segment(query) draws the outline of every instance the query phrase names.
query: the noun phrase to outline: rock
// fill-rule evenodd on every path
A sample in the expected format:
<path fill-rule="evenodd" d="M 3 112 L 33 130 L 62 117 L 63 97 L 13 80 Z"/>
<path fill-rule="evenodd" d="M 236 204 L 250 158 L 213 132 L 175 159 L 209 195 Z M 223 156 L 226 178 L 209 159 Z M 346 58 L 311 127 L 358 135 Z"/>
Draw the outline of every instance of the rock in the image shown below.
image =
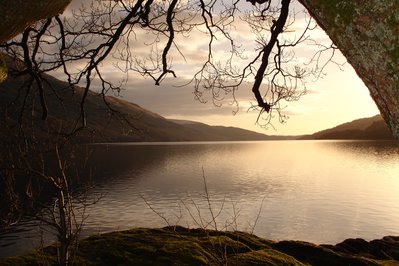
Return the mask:
<path fill-rule="evenodd" d="M 366 240 L 359 238 L 355 238 L 357 239 L 347 239 L 331 248 L 337 251 L 344 253 L 361 254 L 365 254 L 369 252 L 369 242 L 365 241 Z"/>
<path fill-rule="evenodd" d="M 365 258 L 358 256 L 350 255 L 347 253 L 340 253 L 333 250 L 327 247 L 328 246 L 317 245 L 310 243 L 298 241 L 281 241 L 272 246 L 275 249 L 292 256 L 298 260 L 304 263 L 312 265 L 334 266 L 335 265 L 360 265 L 364 266 L 373 265 L 379 265 L 371 259 Z"/>
<path fill-rule="evenodd" d="M 345 254 L 357 255 L 380 260 L 392 260 L 399 261 L 399 237 L 390 236 L 386 236 L 381 239 L 373 240 L 369 242 L 359 238 L 355 239 L 348 239 L 334 246 L 331 246 L 330 249 L 340 253 Z"/>
<path fill-rule="evenodd" d="M 325 266 L 332 265 L 399 265 L 398 251 L 399 237 L 386 237 L 368 242 L 362 239 L 348 239 L 336 245 L 317 245 L 310 243 L 298 241 L 284 241 L 276 242 L 264 239 L 248 233 L 235 231 L 229 232 L 199 229 L 190 229 L 179 226 L 172 226 L 159 229 L 138 228 L 92 236 L 79 242 L 74 262 L 78 265 L 277 265 L 321 265 Z M 40 251 L 35 251 L 26 255 L 0 260 L 0 265 L 41 265 L 45 262 L 52 263 L 57 260 L 57 249 L 52 246 Z"/>

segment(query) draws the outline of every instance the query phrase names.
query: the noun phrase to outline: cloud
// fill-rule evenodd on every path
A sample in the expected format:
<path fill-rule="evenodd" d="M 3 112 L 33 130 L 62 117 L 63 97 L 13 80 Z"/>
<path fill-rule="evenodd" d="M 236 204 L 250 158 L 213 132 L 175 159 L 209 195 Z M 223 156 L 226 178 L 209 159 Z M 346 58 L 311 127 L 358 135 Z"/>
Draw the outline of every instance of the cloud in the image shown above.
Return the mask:
<path fill-rule="evenodd" d="M 202 103 L 195 99 L 194 93 L 194 89 L 192 85 L 178 86 L 179 85 L 187 83 L 189 80 L 180 79 L 176 80 L 172 79 L 166 80 L 159 86 L 154 85 L 154 81 L 150 80 L 136 79 L 138 80 L 131 80 L 125 85 L 121 95 L 126 100 L 131 101 L 141 106 L 164 116 L 207 116 L 212 114 L 225 115 L 231 116 L 236 107 L 233 103 L 232 95 L 226 95 L 226 98 L 222 102 L 220 107 L 215 106 L 212 102 L 211 95 L 205 94 L 203 99 L 207 103 Z M 249 94 L 247 99 L 250 99 Z"/>

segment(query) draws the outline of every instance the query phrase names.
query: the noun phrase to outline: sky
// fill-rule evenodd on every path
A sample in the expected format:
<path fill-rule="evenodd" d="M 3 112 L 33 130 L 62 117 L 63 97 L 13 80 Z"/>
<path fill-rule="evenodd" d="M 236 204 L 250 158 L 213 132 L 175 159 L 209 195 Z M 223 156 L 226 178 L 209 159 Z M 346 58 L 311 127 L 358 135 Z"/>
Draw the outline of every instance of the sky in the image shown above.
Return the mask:
<path fill-rule="evenodd" d="M 248 111 L 248 107 L 255 102 L 251 90 L 251 79 L 240 87 L 236 94 L 236 98 L 239 103 L 239 110 L 235 115 L 236 106 L 231 104 L 233 100 L 231 96 L 227 95 L 220 108 L 212 103 L 210 95 L 204 95 L 205 104 L 194 99 L 194 88 L 192 83 L 184 86 L 199 68 L 206 57 L 207 38 L 199 32 L 193 31 L 189 37 L 184 38 L 177 37 L 176 42 L 179 46 L 179 52 L 172 51 L 170 59 L 177 74 L 176 78 L 169 76 L 160 86 L 156 86 L 153 80 L 131 73 L 127 77 L 112 66 L 110 62 L 102 67 L 103 76 L 116 83 L 127 78 L 119 97 L 132 102 L 168 118 L 198 121 L 211 125 L 218 125 L 238 127 L 271 135 L 296 135 L 309 134 L 360 118 L 372 116 L 379 112 L 366 87 L 338 50 L 333 60 L 343 64 L 339 66 L 331 63 L 324 69 L 326 74 L 318 78 L 311 76 L 305 80 L 307 93 L 299 101 L 286 103 L 284 111 L 290 118 L 283 125 L 275 118 L 266 129 L 255 124 L 259 113 L 255 111 Z M 241 44 L 248 59 L 255 54 L 254 38 L 248 29 L 242 21 L 237 20 L 237 30 L 231 34 Z M 142 43 L 151 42 L 151 37 L 141 32 L 137 32 L 135 38 L 134 53 L 140 56 L 148 57 L 149 47 Z M 294 39 L 302 33 L 300 24 L 306 22 L 302 12 L 303 8 L 296 2 L 294 8 L 298 15 L 287 36 Z M 296 63 L 308 60 L 316 52 L 315 47 L 307 43 L 295 49 Z M 222 58 L 226 56 L 226 52 L 229 48 L 224 40 L 216 43 L 214 56 Z M 321 43 L 330 43 L 329 37 L 320 29 L 311 32 L 311 37 Z M 238 62 L 239 67 L 246 62 Z M 180 51 L 184 54 L 184 58 L 180 55 Z"/>
<path fill-rule="evenodd" d="M 375 116 L 379 111 L 371 97 L 367 88 L 350 65 L 346 64 L 341 71 L 335 66 L 328 67 L 326 76 L 316 81 L 307 83 L 308 93 L 298 101 L 289 103 L 286 109 L 289 114 L 289 118 L 283 125 L 277 121 L 273 121 L 274 128 L 270 126 L 265 129 L 255 124 L 258 116 L 258 111 L 247 111 L 249 102 L 254 102 L 249 86 L 240 88 L 240 98 L 243 102 L 237 114 L 233 114 L 237 107 L 226 102 L 222 107 L 215 107 L 212 102 L 202 103 L 194 100 L 193 88 L 189 86 L 181 87 L 175 86 L 184 83 L 177 80 L 167 81 L 160 86 L 155 86 L 151 80 L 138 80 L 128 83 L 121 95 L 123 99 L 134 102 L 142 107 L 162 115 L 167 118 L 198 121 L 211 125 L 218 125 L 238 127 L 270 135 L 296 135 L 309 134 L 360 118 Z"/>

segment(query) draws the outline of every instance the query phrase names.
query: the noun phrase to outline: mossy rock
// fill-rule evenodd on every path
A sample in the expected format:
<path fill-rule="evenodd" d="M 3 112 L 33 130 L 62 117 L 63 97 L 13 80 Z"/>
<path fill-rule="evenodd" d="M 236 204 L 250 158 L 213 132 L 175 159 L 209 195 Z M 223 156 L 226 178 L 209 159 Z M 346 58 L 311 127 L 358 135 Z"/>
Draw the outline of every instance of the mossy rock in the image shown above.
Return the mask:
<path fill-rule="evenodd" d="M 13 257 L 3 260 L 0 259 L 0 265 L 3 266 L 27 265 L 56 265 L 57 263 L 57 259 L 54 255 L 42 252 L 43 251 L 34 251 L 26 255 Z"/>
<path fill-rule="evenodd" d="M 195 229 L 191 230 L 183 227 L 167 227 L 160 229 L 152 229 L 140 228 L 91 236 L 80 241 L 73 262 L 77 265 L 274 265 L 398 265 L 399 262 L 391 258 L 380 258 L 363 251 L 361 255 L 349 251 L 348 245 L 324 246 L 305 242 L 293 241 L 285 241 L 277 242 L 266 240 L 245 232 L 224 232 L 209 230 Z M 49 247 L 41 251 L 35 251 L 26 255 L 0 260 L 0 265 L 56 265 L 56 247 Z M 399 245 L 399 238 L 382 239 L 385 252 L 389 252 L 389 245 L 395 250 L 396 245 Z M 371 240 L 368 245 L 373 248 L 376 244 Z"/>
<path fill-rule="evenodd" d="M 273 245 L 273 248 L 285 254 L 290 255 L 294 257 L 300 261 L 312 265 L 321 265 L 325 266 L 344 265 L 361 266 L 384 265 L 372 259 L 366 258 L 360 256 L 355 256 L 351 254 L 348 254 L 336 252 L 324 246 L 317 245 L 310 243 L 299 241 L 282 241 Z"/>
<path fill-rule="evenodd" d="M 247 265 L 266 265 L 285 266 L 289 266 L 296 265 L 300 266 L 307 265 L 300 262 L 293 257 L 272 249 L 267 249 L 265 250 L 259 250 L 238 254 L 229 258 L 228 263 L 230 265 L 244 266 Z"/>

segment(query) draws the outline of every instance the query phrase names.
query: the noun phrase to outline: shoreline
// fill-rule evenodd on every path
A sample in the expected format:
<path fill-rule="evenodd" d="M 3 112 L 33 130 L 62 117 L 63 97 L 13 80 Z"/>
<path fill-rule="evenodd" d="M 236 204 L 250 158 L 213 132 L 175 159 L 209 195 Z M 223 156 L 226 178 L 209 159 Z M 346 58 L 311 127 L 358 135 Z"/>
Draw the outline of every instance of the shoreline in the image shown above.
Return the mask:
<path fill-rule="evenodd" d="M 132 265 L 132 263 L 139 265 L 218 265 L 222 264 L 235 265 L 383 265 L 399 265 L 399 236 L 387 236 L 380 239 L 368 241 L 359 238 L 353 239 L 347 239 L 340 243 L 333 245 L 319 245 L 302 241 L 272 241 L 247 233 L 239 231 L 219 231 L 199 229 L 190 229 L 179 226 L 159 228 L 136 228 L 91 236 L 80 240 L 74 261 L 78 265 Z M 55 246 L 50 246 L 41 251 L 36 250 L 24 255 L 0 259 L 0 265 L 33 265 L 52 264 L 56 263 L 57 254 Z"/>

